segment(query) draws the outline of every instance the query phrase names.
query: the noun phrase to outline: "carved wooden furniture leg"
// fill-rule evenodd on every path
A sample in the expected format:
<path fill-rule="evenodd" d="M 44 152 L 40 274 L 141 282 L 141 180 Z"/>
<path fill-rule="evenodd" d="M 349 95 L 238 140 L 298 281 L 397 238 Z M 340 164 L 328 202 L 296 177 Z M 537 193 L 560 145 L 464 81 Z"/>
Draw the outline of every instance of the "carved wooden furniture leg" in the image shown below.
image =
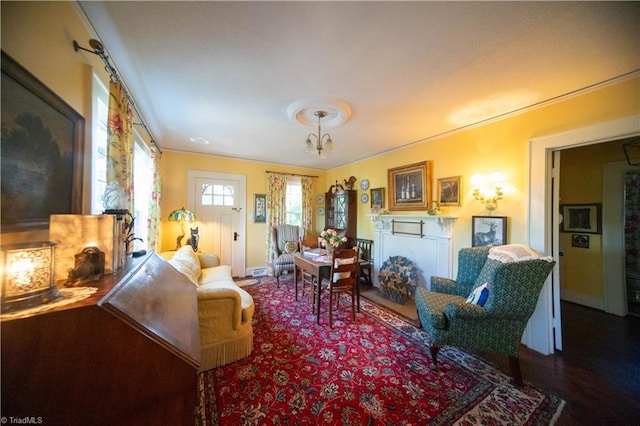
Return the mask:
<path fill-rule="evenodd" d="M 519 361 L 519 358 L 515 356 L 509 356 L 509 361 L 510 371 L 515 384 L 519 387 L 523 386 L 523 382 L 521 372 Z"/>
<path fill-rule="evenodd" d="M 440 345 L 435 344 L 431 344 L 430 347 L 430 351 L 432 358 L 434 366 L 434 369 L 437 369 L 437 355 L 442 346 Z"/>

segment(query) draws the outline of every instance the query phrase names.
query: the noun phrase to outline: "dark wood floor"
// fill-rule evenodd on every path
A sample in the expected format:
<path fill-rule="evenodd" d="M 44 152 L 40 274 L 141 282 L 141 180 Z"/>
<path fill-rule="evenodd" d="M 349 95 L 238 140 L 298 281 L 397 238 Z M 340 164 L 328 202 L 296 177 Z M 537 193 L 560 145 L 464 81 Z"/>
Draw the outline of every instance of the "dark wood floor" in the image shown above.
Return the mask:
<path fill-rule="evenodd" d="M 629 316 L 624 318 L 567 302 L 562 302 L 563 350 L 547 357 L 522 346 L 520 354 L 523 379 L 566 400 L 566 404 L 557 425 L 640 425 L 640 317 Z M 508 362 L 505 357 L 483 354 L 481 355 L 508 372 Z"/>

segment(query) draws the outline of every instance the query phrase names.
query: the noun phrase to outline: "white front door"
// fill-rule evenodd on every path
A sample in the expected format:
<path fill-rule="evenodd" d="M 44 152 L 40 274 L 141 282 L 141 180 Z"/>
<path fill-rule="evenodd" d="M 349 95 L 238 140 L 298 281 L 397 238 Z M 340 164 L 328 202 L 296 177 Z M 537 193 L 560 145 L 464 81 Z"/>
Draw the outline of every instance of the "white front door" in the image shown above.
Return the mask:
<path fill-rule="evenodd" d="M 240 175 L 198 171 L 188 171 L 188 206 L 196 215 L 196 224 L 199 228 L 200 243 L 198 247 L 201 252 L 214 253 L 220 257 L 221 263 L 232 267 L 232 276 L 241 277 L 245 275 L 245 226 L 246 204 L 245 195 L 246 179 L 244 175 Z"/>

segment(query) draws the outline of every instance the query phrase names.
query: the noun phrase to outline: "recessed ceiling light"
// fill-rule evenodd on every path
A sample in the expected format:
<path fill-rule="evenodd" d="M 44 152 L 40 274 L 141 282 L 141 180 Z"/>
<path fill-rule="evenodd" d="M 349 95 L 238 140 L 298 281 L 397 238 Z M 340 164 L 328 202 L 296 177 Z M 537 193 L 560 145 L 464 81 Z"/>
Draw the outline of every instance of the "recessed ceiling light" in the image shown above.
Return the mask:
<path fill-rule="evenodd" d="M 192 143 L 202 145 L 207 145 L 211 142 L 210 141 L 204 138 L 200 137 L 191 137 L 190 140 Z"/>

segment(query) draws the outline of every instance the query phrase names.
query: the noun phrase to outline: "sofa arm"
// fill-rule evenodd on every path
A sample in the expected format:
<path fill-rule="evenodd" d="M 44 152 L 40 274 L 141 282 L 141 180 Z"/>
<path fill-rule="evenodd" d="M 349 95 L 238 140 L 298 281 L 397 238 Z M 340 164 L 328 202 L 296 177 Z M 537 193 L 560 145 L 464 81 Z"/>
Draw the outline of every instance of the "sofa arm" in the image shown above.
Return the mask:
<path fill-rule="evenodd" d="M 459 283 L 451 279 L 435 276 L 431 276 L 431 286 L 430 291 L 460 296 L 466 297 L 470 294 L 470 289 L 466 286 Z"/>
<path fill-rule="evenodd" d="M 201 327 L 205 327 L 212 322 L 230 322 L 232 329 L 236 330 L 240 327 L 242 318 L 242 312 L 241 297 L 237 290 L 227 288 L 205 287 L 200 287 L 197 292 L 198 302 L 198 313 Z M 223 325 L 218 323 L 216 326 Z"/>

